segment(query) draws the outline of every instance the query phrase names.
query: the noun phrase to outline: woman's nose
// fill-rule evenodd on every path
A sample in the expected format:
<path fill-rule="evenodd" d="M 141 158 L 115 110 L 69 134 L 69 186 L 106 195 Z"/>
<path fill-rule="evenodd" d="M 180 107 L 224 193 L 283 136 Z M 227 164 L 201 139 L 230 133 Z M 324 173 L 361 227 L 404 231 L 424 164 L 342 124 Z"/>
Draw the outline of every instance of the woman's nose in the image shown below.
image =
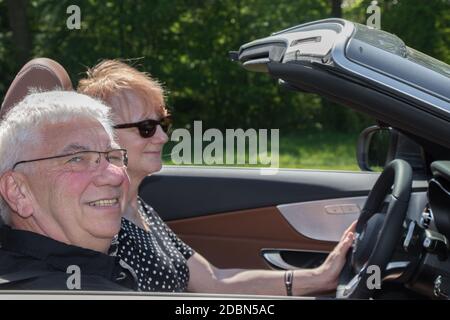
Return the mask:
<path fill-rule="evenodd" d="M 160 144 L 164 144 L 168 142 L 168 136 L 164 131 L 160 125 L 158 125 L 155 133 L 153 137 L 152 138 L 153 142 L 160 143 Z"/>

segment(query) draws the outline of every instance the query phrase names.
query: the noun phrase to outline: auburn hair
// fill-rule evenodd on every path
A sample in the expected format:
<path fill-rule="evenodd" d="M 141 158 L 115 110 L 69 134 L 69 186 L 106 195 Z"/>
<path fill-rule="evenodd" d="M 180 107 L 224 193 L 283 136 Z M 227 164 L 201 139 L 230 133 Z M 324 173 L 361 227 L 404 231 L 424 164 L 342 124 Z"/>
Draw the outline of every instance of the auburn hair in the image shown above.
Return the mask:
<path fill-rule="evenodd" d="M 109 100 L 114 96 L 118 95 L 125 90 L 131 90 L 138 94 L 151 106 L 155 96 L 161 96 L 164 101 L 165 95 L 163 87 L 160 82 L 148 73 L 140 71 L 120 60 L 116 59 L 104 60 L 93 67 L 88 69 L 85 78 L 79 81 L 77 89 L 78 92 L 101 100 L 109 105 Z M 164 105 L 154 107 L 161 109 L 155 111 L 164 115 L 168 113 Z"/>

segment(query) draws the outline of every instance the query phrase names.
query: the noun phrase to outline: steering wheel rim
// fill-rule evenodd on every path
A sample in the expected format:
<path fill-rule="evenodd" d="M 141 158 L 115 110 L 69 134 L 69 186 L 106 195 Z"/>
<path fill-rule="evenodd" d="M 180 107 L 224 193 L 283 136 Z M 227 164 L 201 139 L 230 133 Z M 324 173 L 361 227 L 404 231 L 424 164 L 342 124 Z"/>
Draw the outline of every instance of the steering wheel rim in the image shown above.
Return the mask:
<path fill-rule="evenodd" d="M 352 251 L 348 253 L 346 262 L 339 278 L 339 282 L 336 294 L 337 298 L 369 299 L 374 292 L 368 288 L 367 283 L 368 277 L 372 274 L 367 272 L 367 266 L 375 265 L 379 267 L 381 272 L 382 277 L 388 263 L 392 257 L 397 244 L 401 237 L 402 225 L 406 215 L 412 188 L 412 168 L 405 160 L 397 159 L 390 162 L 383 171 L 370 192 L 356 225 L 355 239 Z M 358 262 L 355 258 L 358 254 L 358 245 L 362 240 L 368 223 L 371 218 L 378 214 L 377 212 L 384 202 L 384 198 L 391 193 L 391 198 L 380 231 L 376 237 L 376 241 L 367 261 L 363 267 L 358 266 Z"/>

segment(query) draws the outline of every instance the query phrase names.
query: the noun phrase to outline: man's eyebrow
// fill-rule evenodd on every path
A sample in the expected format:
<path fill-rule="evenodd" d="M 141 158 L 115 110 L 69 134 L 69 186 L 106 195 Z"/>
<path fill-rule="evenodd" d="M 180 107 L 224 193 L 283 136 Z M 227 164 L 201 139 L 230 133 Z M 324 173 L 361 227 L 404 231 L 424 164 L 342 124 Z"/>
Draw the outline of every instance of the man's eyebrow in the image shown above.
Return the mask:
<path fill-rule="evenodd" d="M 67 145 L 61 152 L 61 154 L 73 153 L 83 151 L 95 151 L 97 150 L 92 150 L 92 149 L 86 146 L 78 144 L 69 144 L 71 145 Z M 119 148 L 119 145 L 116 143 L 114 143 L 112 147 L 111 144 L 108 144 L 105 150 L 109 150 Z M 98 151 L 102 151 L 100 150 L 99 150 Z"/>
<path fill-rule="evenodd" d="M 61 152 L 61 154 L 70 153 L 81 151 L 87 151 L 90 149 L 87 147 L 82 145 L 76 144 L 69 144 L 71 145 L 67 145 Z"/>

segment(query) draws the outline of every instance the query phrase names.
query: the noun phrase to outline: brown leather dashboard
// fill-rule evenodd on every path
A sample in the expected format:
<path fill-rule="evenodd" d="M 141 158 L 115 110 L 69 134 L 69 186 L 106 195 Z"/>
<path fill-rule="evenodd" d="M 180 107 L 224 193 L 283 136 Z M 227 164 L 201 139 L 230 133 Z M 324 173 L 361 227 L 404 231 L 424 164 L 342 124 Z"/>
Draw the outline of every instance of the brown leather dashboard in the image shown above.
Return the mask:
<path fill-rule="evenodd" d="M 257 268 L 270 269 L 260 255 L 260 249 L 265 248 L 300 249 L 318 251 L 330 251 L 336 243 L 314 240 L 306 237 L 296 232 L 284 218 L 276 207 L 263 208 L 208 215 L 200 217 L 177 220 L 168 222 L 168 224 L 176 234 L 194 249 L 205 257 L 214 265 L 221 268 Z"/>

